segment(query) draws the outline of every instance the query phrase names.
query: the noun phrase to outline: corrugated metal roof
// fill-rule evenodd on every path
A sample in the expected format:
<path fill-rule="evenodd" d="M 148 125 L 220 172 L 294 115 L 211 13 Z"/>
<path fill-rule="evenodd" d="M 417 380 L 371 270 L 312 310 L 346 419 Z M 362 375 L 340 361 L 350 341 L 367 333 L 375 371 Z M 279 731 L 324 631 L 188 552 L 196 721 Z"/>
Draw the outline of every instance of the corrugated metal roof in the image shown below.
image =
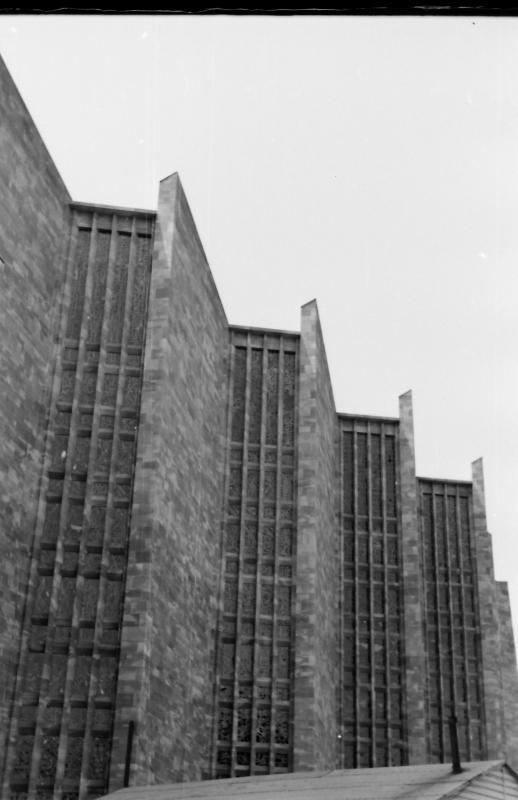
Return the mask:
<path fill-rule="evenodd" d="M 126 788 L 105 796 L 111 800 L 222 800 L 246 798 L 257 800 L 351 800 L 442 800 L 446 798 L 501 798 L 518 796 L 518 777 L 501 761 L 464 763 L 461 774 L 453 775 L 450 764 L 418 765 L 414 766 L 296 773 L 159 785 Z"/>

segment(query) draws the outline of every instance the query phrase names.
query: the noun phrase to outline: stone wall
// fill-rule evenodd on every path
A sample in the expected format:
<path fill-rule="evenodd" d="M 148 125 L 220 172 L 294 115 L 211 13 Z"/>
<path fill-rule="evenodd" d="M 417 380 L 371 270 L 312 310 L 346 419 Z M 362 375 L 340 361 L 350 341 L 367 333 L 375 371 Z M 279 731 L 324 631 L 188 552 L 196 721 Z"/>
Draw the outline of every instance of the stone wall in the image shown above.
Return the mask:
<path fill-rule="evenodd" d="M 144 329 L 149 281 L 153 215 L 116 213 L 75 206 L 66 304 L 61 325 L 61 355 L 56 372 L 34 544 L 18 668 L 16 697 L 12 717 L 8 775 L 11 792 L 32 796 L 62 791 L 74 797 L 82 784 L 90 797 L 106 793 L 116 684 L 130 508 L 138 416 Z"/>
<path fill-rule="evenodd" d="M 482 458 L 472 463 L 473 493 L 473 515 L 474 553 L 476 561 L 478 596 L 478 608 L 481 636 L 481 650 L 483 677 L 483 688 L 485 715 L 486 751 L 484 755 L 487 759 L 501 758 L 504 745 L 502 682 L 500 666 L 500 637 L 496 588 L 494 572 L 491 536 L 487 530 L 483 468 Z"/>
<path fill-rule="evenodd" d="M 337 634 L 338 588 L 337 471 L 337 419 L 316 302 L 312 301 L 302 307 L 299 392 L 297 545 L 295 672 L 294 749 L 294 770 L 334 768 L 338 757 L 336 710 L 338 667 L 338 638 Z"/>
<path fill-rule="evenodd" d="M 64 252 L 68 235 L 69 195 L 4 64 L 0 59 L 0 335 L 1 358 L 0 379 L 0 610 L 0 773 L 13 687 L 30 554 L 35 523 L 39 481 L 55 355 L 55 346 L 65 268 Z"/>
<path fill-rule="evenodd" d="M 496 586 L 500 634 L 500 660 L 502 679 L 502 688 L 504 700 L 503 707 L 503 719 L 505 735 L 504 751 L 501 755 L 515 771 L 518 767 L 518 675 L 509 596 L 508 583 L 497 581 Z"/>
<path fill-rule="evenodd" d="M 423 617 L 424 596 L 421 575 L 421 548 L 418 521 L 417 488 L 415 465 L 415 457 L 412 394 L 408 391 L 400 397 L 399 455 L 400 463 L 400 504 L 403 570 L 405 648 L 404 665 L 406 688 L 406 733 L 408 744 L 408 764 L 425 763 L 426 759 L 425 680 L 425 659 Z"/>
<path fill-rule="evenodd" d="M 136 723 L 129 780 L 133 784 L 200 779 L 208 768 L 210 749 L 216 601 L 220 546 L 222 484 L 227 374 L 228 333 L 225 316 L 177 174 L 161 181 L 155 235 L 134 492 L 110 788 L 122 786 L 130 721 Z"/>

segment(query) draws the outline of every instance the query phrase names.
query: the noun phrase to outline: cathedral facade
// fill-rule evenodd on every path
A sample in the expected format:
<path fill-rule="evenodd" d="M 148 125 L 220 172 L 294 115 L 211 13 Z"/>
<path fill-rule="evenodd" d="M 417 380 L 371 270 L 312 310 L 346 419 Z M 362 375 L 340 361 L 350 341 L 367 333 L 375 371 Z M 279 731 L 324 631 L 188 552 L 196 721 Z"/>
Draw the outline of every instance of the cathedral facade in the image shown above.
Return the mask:
<path fill-rule="evenodd" d="M 161 181 L 156 211 L 95 206 L 71 199 L 4 65 L 0 63 L 0 336 L 2 342 L 0 472 L 0 772 L 4 798 L 93 798 L 125 785 L 312 770 L 442 762 L 451 759 L 450 720 L 455 716 L 462 760 L 504 759 L 518 765 L 518 684 L 507 585 L 495 580 L 485 514 L 482 462 L 474 462 L 471 482 L 416 477 L 411 393 L 402 394 L 398 418 L 350 415 L 336 411 L 316 302 L 302 306 L 300 332 L 238 327 L 228 323 L 177 174 Z"/>

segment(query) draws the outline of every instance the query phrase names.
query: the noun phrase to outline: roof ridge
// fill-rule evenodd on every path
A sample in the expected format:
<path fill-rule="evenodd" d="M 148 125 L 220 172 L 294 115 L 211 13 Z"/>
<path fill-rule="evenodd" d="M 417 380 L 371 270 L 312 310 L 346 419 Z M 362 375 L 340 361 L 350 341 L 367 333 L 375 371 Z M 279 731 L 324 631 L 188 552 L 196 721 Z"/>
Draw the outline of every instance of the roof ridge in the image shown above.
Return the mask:
<path fill-rule="evenodd" d="M 487 775 L 498 768 L 502 769 L 507 763 L 503 760 L 497 760 L 499 761 L 489 762 L 487 768 L 468 778 L 468 777 L 457 786 L 441 798 L 441 800 L 449 800 L 449 798 L 454 798 L 459 796 L 460 792 L 483 776 Z M 483 762 L 466 762 L 469 763 L 485 763 Z"/>

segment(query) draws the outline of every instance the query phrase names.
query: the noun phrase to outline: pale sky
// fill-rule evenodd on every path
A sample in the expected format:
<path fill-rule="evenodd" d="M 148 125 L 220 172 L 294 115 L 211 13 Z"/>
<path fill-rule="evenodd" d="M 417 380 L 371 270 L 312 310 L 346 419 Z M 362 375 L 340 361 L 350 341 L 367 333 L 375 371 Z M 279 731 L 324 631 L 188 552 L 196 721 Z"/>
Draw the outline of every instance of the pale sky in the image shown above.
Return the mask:
<path fill-rule="evenodd" d="M 484 457 L 488 522 L 492 533 L 497 578 L 510 580 L 515 630 L 518 626 L 518 377 L 516 360 L 518 285 L 518 19 L 464 17 L 160 17 L 0 16 L 0 50 L 74 200 L 156 209 L 159 179 L 178 170 L 230 323 L 298 330 L 300 305 L 317 297 L 338 411 L 398 416 L 398 395 L 413 389 L 418 473 L 422 476 L 470 480 L 470 462 Z"/>

